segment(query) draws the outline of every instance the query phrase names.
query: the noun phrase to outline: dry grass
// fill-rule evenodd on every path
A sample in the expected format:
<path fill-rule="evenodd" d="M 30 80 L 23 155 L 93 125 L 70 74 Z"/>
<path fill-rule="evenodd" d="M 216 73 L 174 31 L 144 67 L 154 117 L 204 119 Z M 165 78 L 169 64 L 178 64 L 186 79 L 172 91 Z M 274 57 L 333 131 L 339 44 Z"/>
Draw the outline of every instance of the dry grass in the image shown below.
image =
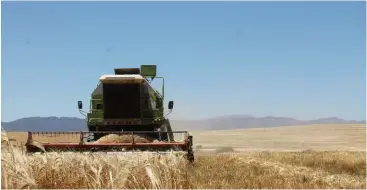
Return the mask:
<path fill-rule="evenodd" d="M 45 155 L 32 155 L 28 156 L 15 151 L 8 154 L 2 153 L 2 188 L 33 188 L 37 189 L 56 188 L 68 189 L 75 188 L 192 188 L 351 188 L 366 189 L 366 175 L 365 152 L 309 152 L 291 153 L 287 152 L 279 153 L 262 152 L 254 153 L 229 154 L 206 156 L 198 156 L 195 165 L 191 165 L 186 162 L 185 158 L 171 154 L 161 156 L 150 154 L 117 155 L 65 153 L 61 153 Z"/>

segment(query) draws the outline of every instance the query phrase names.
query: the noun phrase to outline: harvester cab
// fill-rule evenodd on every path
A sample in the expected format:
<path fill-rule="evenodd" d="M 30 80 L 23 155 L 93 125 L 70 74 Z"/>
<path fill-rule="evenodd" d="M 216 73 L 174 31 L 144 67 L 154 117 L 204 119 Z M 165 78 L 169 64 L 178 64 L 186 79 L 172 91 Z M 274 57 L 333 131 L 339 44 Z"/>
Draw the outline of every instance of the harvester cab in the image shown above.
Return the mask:
<path fill-rule="evenodd" d="M 83 101 L 78 101 L 77 105 L 79 110 L 86 118 L 88 132 L 80 132 L 79 143 L 47 143 L 34 142 L 33 137 L 37 134 L 48 134 L 51 132 L 29 132 L 27 145 L 27 150 L 31 151 L 40 150 L 47 151 L 53 149 L 75 149 L 87 151 L 94 150 L 109 151 L 117 149 L 140 150 L 150 150 L 154 151 L 163 150 L 177 150 L 186 152 L 189 161 L 193 161 L 194 157 L 192 149 L 192 136 L 186 131 L 173 131 L 169 120 L 166 116 L 171 113 L 174 105 L 173 101 L 168 101 L 168 113 L 165 113 L 164 102 L 164 77 L 157 76 L 156 65 L 141 65 L 140 68 L 114 68 L 114 74 L 104 75 L 100 76 L 98 85 L 94 90 L 91 95 L 89 112 L 83 111 Z M 151 86 L 151 81 L 161 79 L 162 83 L 161 92 Z M 112 135 L 119 136 L 112 142 L 106 142 L 107 137 Z M 128 139 L 120 138 L 129 135 Z"/>

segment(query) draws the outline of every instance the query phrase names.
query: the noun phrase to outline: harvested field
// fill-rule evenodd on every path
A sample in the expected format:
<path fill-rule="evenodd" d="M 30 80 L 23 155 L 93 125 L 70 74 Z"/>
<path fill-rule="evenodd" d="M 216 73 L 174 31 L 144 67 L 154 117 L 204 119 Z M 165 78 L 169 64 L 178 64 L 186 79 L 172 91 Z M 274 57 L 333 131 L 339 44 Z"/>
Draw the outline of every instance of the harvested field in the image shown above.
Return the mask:
<path fill-rule="evenodd" d="M 178 188 L 269 188 L 351 188 L 366 189 L 366 177 L 365 152 L 306 152 L 292 153 L 266 152 L 231 154 L 221 154 L 209 156 L 198 156 L 195 165 L 188 164 L 184 158 L 170 154 L 159 156 L 151 154 L 110 155 L 98 154 L 80 154 L 76 153 L 68 154 L 59 153 L 50 155 L 39 155 L 27 156 L 17 151 L 2 154 L 2 188 L 30 188 L 35 189 L 58 188 L 66 189 L 83 188 L 163 188 L 167 189 Z"/>
<path fill-rule="evenodd" d="M 196 131 L 192 131 L 194 138 L 195 145 L 203 145 L 203 150 L 208 149 L 215 149 L 219 147 L 232 147 L 237 151 L 297 151 L 306 150 L 329 151 L 366 151 L 366 124 L 320 124 L 318 125 L 288 126 L 265 128 L 255 128 L 231 130 Z"/>

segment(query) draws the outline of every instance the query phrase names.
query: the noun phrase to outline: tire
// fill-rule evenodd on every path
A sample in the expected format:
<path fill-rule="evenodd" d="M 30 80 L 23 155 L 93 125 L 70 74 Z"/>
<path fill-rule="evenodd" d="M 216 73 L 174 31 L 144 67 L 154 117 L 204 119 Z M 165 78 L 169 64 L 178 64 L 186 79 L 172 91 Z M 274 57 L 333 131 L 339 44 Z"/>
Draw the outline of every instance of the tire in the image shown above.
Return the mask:
<path fill-rule="evenodd" d="M 88 142 L 91 142 L 96 141 L 100 138 L 106 135 L 107 134 L 99 133 L 90 133 L 90 134 L 87 139 Z M 89 132 L 93 131 L 97 131 L 97 127 L 95 126 L 88 126 Z"/>
<path fill-rule="evenodd" d="M 163 124 L 159 127 L 159 131 L 162 132 L 164 133 L 160 133 L 159 134 L 159 140 L 162 141 L 167 141 L 168 143 L 169 139 L 167 133 L 165 133 L 163 132 L 167 132 L 167 128 L 165 124 Z"/>
<path fill-rule="evenodd" d="M 172 128 L 170 123 L 168 119 L 166 119 L 165 122 L 166 127 L 168 132 L 172 132 Z M 168 135 L 171 142 L 174 142 L 174 134 L 173 133 L 169 133 Z"/>
<path fill-rule="evenodd" d="M 173 142 L 174 141 L 174 137 L 173 133 L 160 133 L 160 136 L 161 140 L 169 142 Z M 162 125 L 160 127 L 160 131 L 165 132 L 172 132 L 172 129 L 170 123 L 168 119 L 166 119 Z"/>

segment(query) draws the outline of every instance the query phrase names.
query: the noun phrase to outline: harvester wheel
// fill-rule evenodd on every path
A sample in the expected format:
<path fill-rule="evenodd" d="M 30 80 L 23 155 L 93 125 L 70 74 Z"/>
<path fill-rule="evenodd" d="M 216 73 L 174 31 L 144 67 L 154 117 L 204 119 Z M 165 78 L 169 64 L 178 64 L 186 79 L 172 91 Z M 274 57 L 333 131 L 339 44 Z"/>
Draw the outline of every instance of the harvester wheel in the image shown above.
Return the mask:
<path fill-rule="evenodd" d="M 165 120 L 165 125 L 166 127 L 168 132 L 172 132 L 172 128 L 168 119 Z M 172 142 L 176 141 L 174 140 L 174 136 L 173 133 L 168 133 L 169 140 Z"/>
<path fill-rule="evenodd" d="M 189 151 L 187 155 L 187 160 L 192 163 L 195 161 L 194 153 L 191 151 Z"/>
<path fill-rule="evenodd" d="M 167 132 L 167 126 L 164 124 L 162 124 L 159 128 L 161 133 L 159 133 L 159 140 L 162 141 L 169 141 L 169 139 L 167 133 L 164 132 Z"/>
<path fill-rule="evenodd" d="M 164 123 L 160 126 L 160 131 L 163 132 L 170 132 L 168 133 L 160 133 L 161 140 L 170 142 L 174 142 L 174 136 L 172 132 L 171 134 L 172 130 L 170 123 L 168 119 L 166 119 Z"/>
<path fill-rule="evenodd" d="M 96 141 L 102 137 L 108 134 L 106 133 L 90 133 L 87 138 L 87 142 L 91 142 Z M 89 132 L 94 131 L 92 132 L 97 131 L 103 131 L 105 130 L 100 130 L 101 128 L 104 129 L 100 126 L 96 126 L 92 125 L 94 126 L 88 126 Z M 118 131 L 117 129 L 116 131 Z"/>
<path fill-rule="evenodd" d="M 193 143 L 193 136 L 189 135 L 188 139 L 189 141 L 187 156 L 187 160 L 192 163 L 194 162 L 195 158 L 194 158 Z"/>

